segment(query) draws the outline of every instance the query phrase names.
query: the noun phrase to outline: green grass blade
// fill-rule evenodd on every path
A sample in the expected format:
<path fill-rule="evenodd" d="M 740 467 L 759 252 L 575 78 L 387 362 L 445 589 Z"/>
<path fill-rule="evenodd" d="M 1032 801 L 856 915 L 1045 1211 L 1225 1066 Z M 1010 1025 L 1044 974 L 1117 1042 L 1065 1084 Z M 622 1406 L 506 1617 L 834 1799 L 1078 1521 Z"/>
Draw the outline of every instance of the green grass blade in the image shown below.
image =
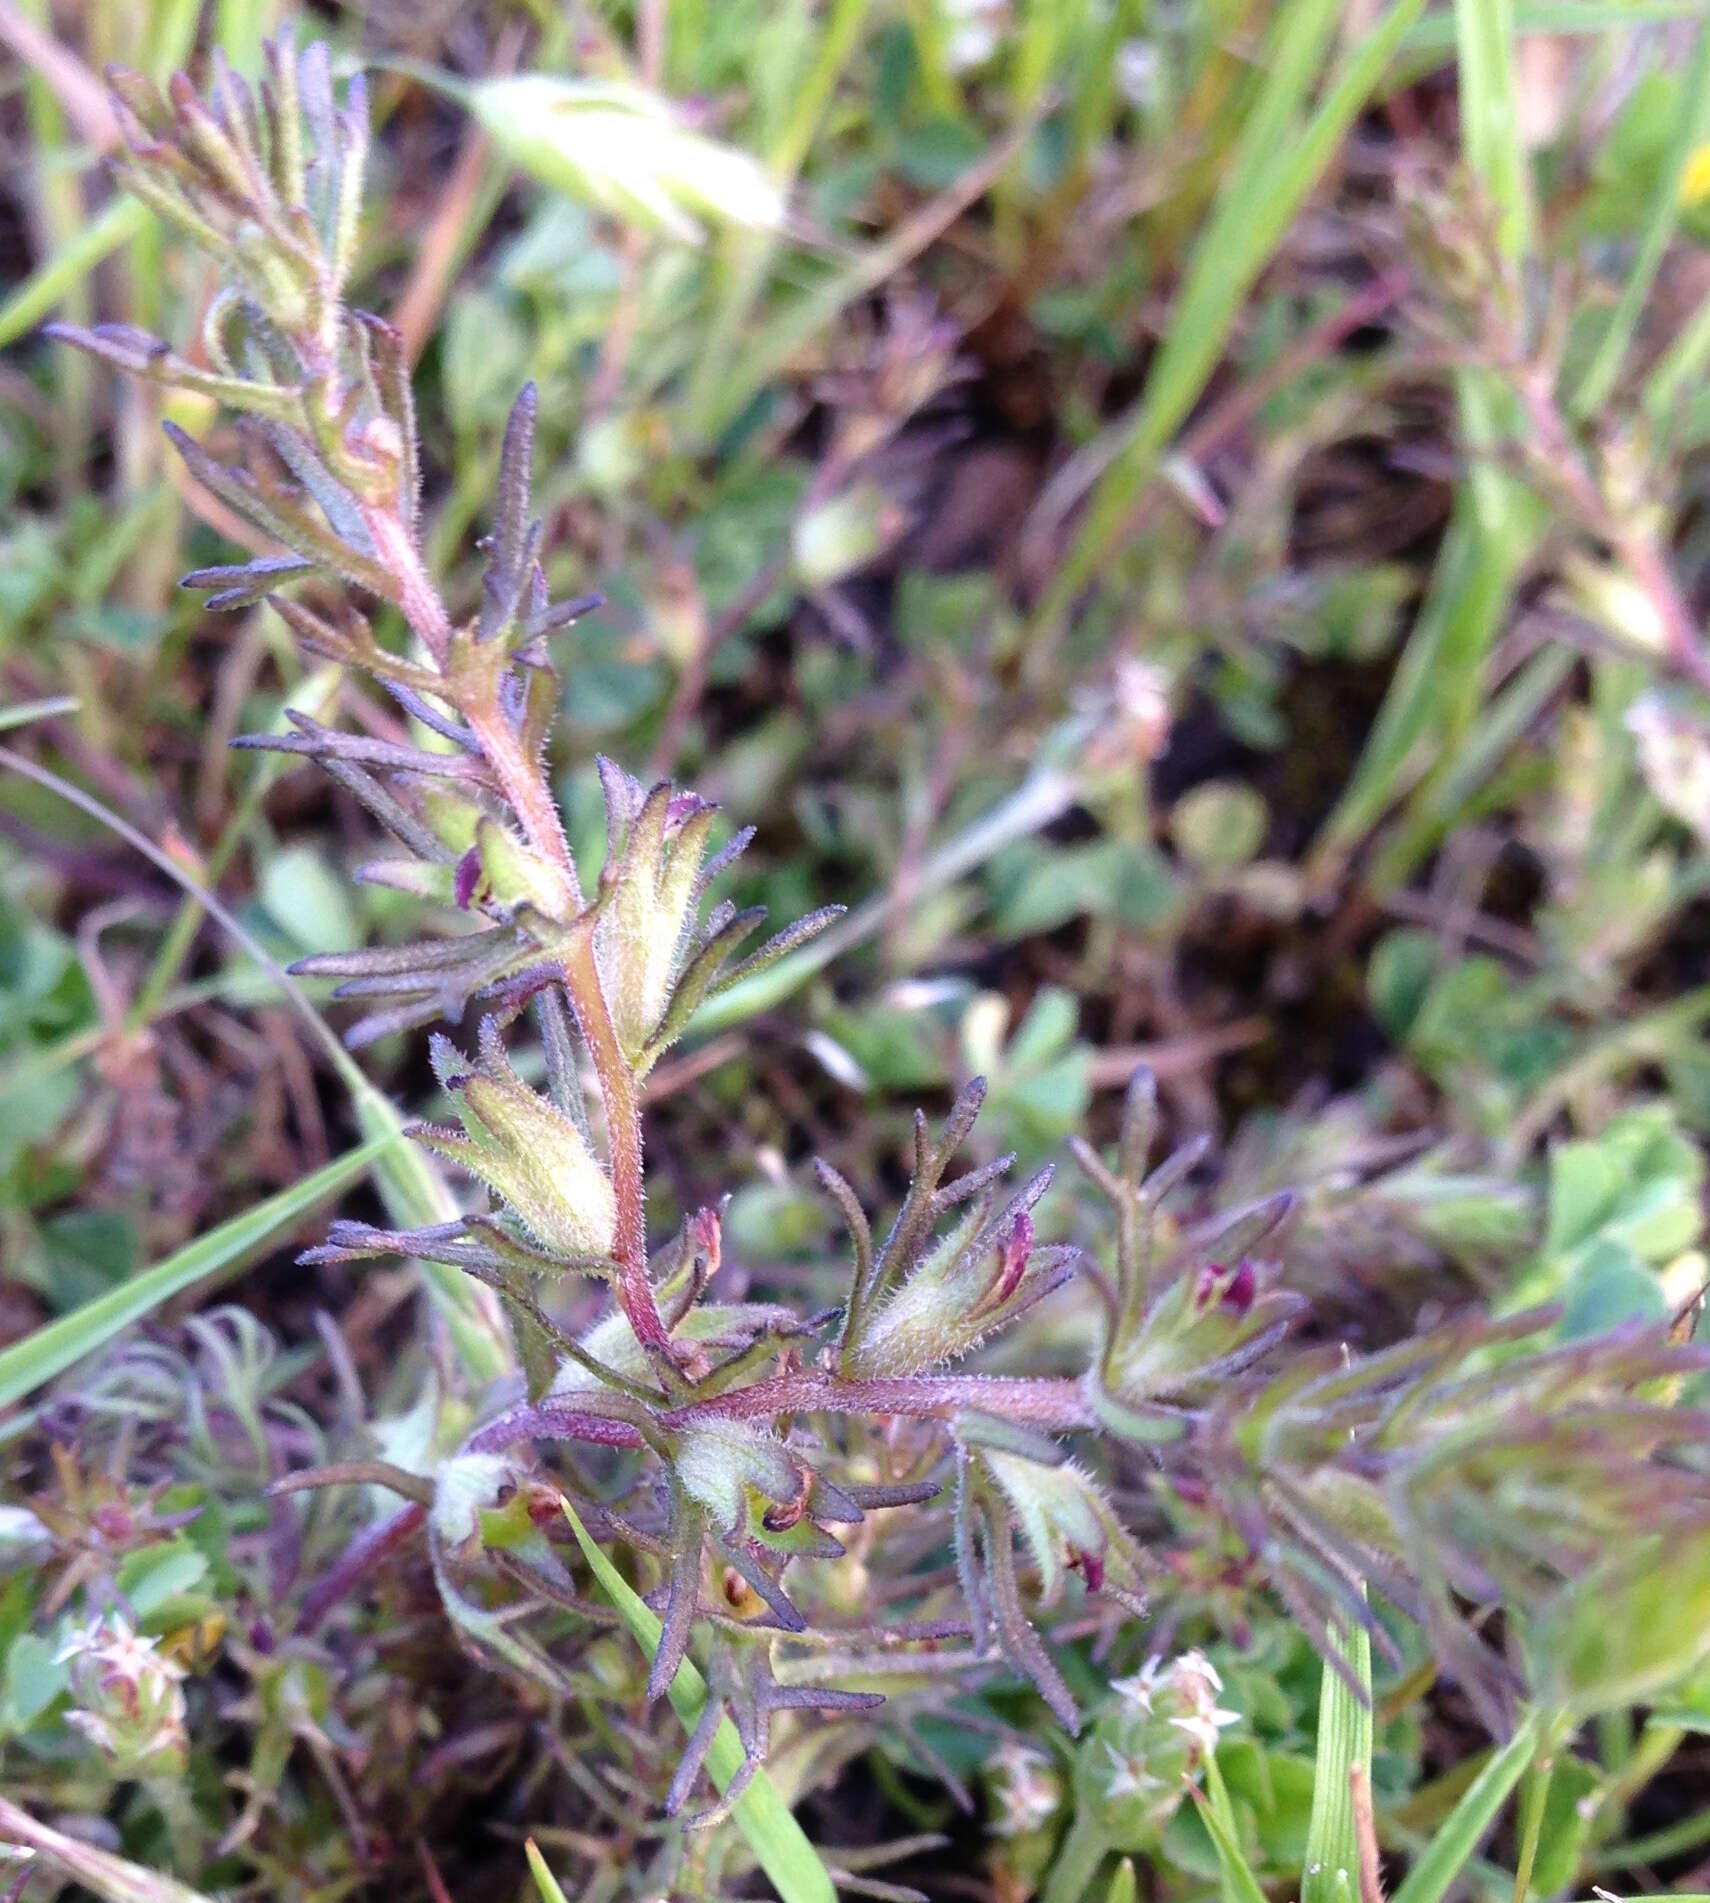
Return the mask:
<path fill-rule="evenodd" d="M 1541 4 L 1519 5 L 1513 9 L 1512 24 L 1515 36 L 1587 36 L 1615 29 L 1626 33 L 1642 26 L 1703 17 L 1703 0 L 1542 0 Z M 1425 52 L 1448 53 L 1456 49 L 1457 25 L 1452 11 L 1445 9 L 1431 12 L 1408 32 L 1402 50 L 1409 54 Z"/>
<path fill-rule="evenodd" d="M 156 10 L 148 29 L 148 71 L 162 86 L 168 81 L 172 72 L 183 66 L 193 50 L 204 0 L 165 0 L 165 4 Z"/>
<path fill-rule="evenodd" d="M 1137 1903 L 1138 1895 L 1137 1876 L 1133 1859 L 1125 1857 L 1119 1865 L 1105 1894 L 1104 1903 Z"/>
<path fill-rule="evenodd" d="M 1644 412 L 1660 444 L 1669 443 L 1685 397 L 1691 387 L 1702 379 L 1710 362 L 1710 302 L 1704 303 L 1678 333 L 1647 378 L 1643 398 Z"/>
<path fill-rule="evenodd" d="M 0 765 L 44 787 L 107 827 L 191 896 L 247 952 L 285 994 L 349 1092 L 365 1137 L 386 1140 L 376 1178 L 387 1211 L 400 1226 L 423 1226 L 449 1219 L 459 1213 L 441 1177 L 417 1146 L 396 1143 L 405 1123 L 394 1105 L 368 1079 L 313 1006 L 303 990 L 220 900 L 194 879 L 177 860 L 87 792 L 12 750 L 0 747 Z M 490 1380 L 514 1367 L 508 1331 L 495 1294 L 449 1265 L 420 1265 L 430 1296 L 445 1321 L 466 1371 L 477 1382 Z"/>
<path fill-rule="evenodd" d="M 1531 224 L 1531 201 L 1525 152 L 1519 137 L 1520 122 L 1512 52 L 1514 25 L 1511 0 L 1456 0 L 1457 60 L 1463 148 L 1468 162 L 1486 184 L 1498 214 L 1498 238 L 1507 256 L 1516 257 L 1527 247 Z"/>
<path fill-rule="evenodd" d="M 1691 62 L 1683 83 L 1678 111 L 1641 236 L 1620 297 L 1570 405 L 1574 415 L 1584 421 L 1602 407 L 1616 383 L 1661 260 L 1678 224 L 1681 207 L 1681 184 L 1693 149 L 1704 138 L 1710 92 L 1710 24 L 1700 27 Z"/>
<path fill-rule="evenodd" d="M 1353 1778 L 1357 1772 L 1369 1782 L 1373 1740 L 1370 1633 L 1362 1625 L 1332 1640 L 1359 1684 L 1358 1693 L 1328 1660 L 1322 1674 L 1313 1795 L 1299 1903 L 1348 1903 L 1359 1896 L 1360 1849 L 1353 1797 Z"/>
<path fill-rule="evenodd" d="M 731 1813 L 759 1863 L 786 1903 L 835 1903 L 835 1892 L 827 1870 L 778 1791 L 762 1768 L 737 1801 Z M 662 1629 L 660 1620 L 626 1582 L 605 1553 L 590 1537 L 567 1499 L 563 1509 L 590 1568 L 649 1658 L 657 1653 Z M 705 1702 L 706 1682 L 691 1660 L 684 1658 L 667 1693 L 686 1729 L 692 1729 Z M 744 1753 L 733 1722 L 723 1721 L 707 1758 L 707 1770 L 722 1793 L 743 1763 Z"/>
<path fill-rule="evenodd" d="M 1265 1894 L 1239 1844 L 1237 1825 L 1233 1807 L 1216 1761 L 1214 1752 L 1205 1759 L 1205 1793 L 1199 1812 L 1218 1856 L 1223 1903 L 1266 1903 Z"/>
<path fill-rule="evenodd" d="M 1403 787 L 1413 757 L 1427 737 L 1451 727 L 1457 706 L 1464 706 L 1472 683 L 1474 705 L 1485 659 L 1503 622 L 1510 593 L 1526 554 L 1520 536 L 1492 537 L 1480 521 L 1475 490 L 1468 482 L 1457 495 L 1447 535 L 1440 550 L 1427 594 L 1351 781 L 1326 826 L 1315 859 L 1336 858 L 1381 818 Z"/>
<path fill-rule="evenodd" d="M 532 1838 L 525 1841 L 525 1853 L 536 1888 L 543 1903 L 568 1903 L 565 1893 L 550 1870 Z"/>
<path fill-rule="evenodd" d="M 1206 387 L 1250 288 L 1276 250 L 1305 198 L 1328 167 L 1348 128 L 1377 87 L 1397 48 L 1422 11 L 1423 0 L 1401 0 L 1351 54 L 1303 130 L 1295 129 L 1339 9 L 1323 0 L 1303 0 L 1278 10 L 1278 28 L 1260 95 L 1244 126 L 1217 203 L 1192 256 L 1166 335 L 1130 425 L 1129 438 L 1100 479 L 1075 542 L 1033 619 L 1036 632 L 1058 625 L 1073 599 L 1110 556 L 1139 497 L 1154 476 L 1165 448 Z"/>
<path fill-rule="evenodd" d="M 1368 881 L 1373 892 L 1387 893 L 1405 884 L 1415 868 L 1437 846 L 1496 775 L 1538 713 L 1564 685 L 1580 659 L 1572 648 L 1564 644 L 1541 649 L 1492 697 L 1458 747 L 1438 764 L 1411 803 L 1406 823 L 1374 861 Z"/>
<path fill-rule="evenodd" d="M 170 1299 L 240 1261 L 286 1232 L 308 1211 L 362 1177 L 373 1162 L 398 1140 L 393 1134 L 377 1135 L 290 1187 L 209 1232 L 150 1269 L 0 1351 L 0 1406 L 11 1404 L 112 1340 L 117 1334 Z"/>
<path fill-rule="evenodd" d="M 44 320 L 102 261 L 139 235 L 153 215 L 136 200 L 125 197 L 114 201 L 59 248 L 0 305 L 0 348 L 7 347 Z"/>
<path fill-rule="evenodd" d="M 375 1169 L 376 1188 L 391 1220 L 403 1227 L 426 1227 L 456 1218 L 461 1212 L 446 1182 L 426 1152 L 414 1141 L 393 1141 L 403 1135 L 406 1121 L 389 1098 L 358 1073 L 355 1079 L 347 1078 L 360 1129 L 371 1138 L 387 1140 Z M 450 1264 L 424 1262 L 415 1264 L 468 1376 L 477 1383 L 496 1380 L 516 1366 L 505 1320 L 493 1292 Z"/>
<path fill-rule="evenodd" d="M 682 403 L 692 432 L 701 431 L 716 412 L 721 414 L 720 385 L 765 284 L 779 245 L 773 233 L 727 233 L 723 245 L 724 285 Z M 783 125 L 764 153 L 767 170 L 780 187 L 790 189 L 801 170 L 841 74 L 858 41 L 872 0 L 834 0 L 810 61 L 806 64 Z"/>
<path fill-rule="evenodd" d="M 1322 880 L 1394 803 L 1427 739 L 1445 756 L 1476 714 L 1482 697 L 1485 661 L 1505 621 L 1512 590 L 1536 542 L 1542 519 L 1534 497 L 1498 466 L 1495 449 L 1520 429 L 1513 394 L 1486 375 L 1470 370 L 1456 379 L 1469 462 L 1424 602 L 1348 788 L 1325 826 L 1313 855 L 1315 878 Z M 1519 142 L 1512 55 L 1513 20 L 1508 0 L 1459 0 L 1457 19 L 1464 146 L 1497 211 L 1501 246 L 1511 260 L 1521 258 L 1532 227 L 1525 151 Z"/>
<path fill-rule="evenodd" d="M 817 34 L 813 55 L 797 83 L 785 121 L 764 155 L 769 170 L 781 185 L 793 181 L 805 162 L 841 74 L 855 48 L 872 0 L 835 0 Z"/>
<path fill-rule="evenodd" d="M 1439 1903 L 1473 1854 L 1535 1756 L 1540 1728 L 1534 1715 L 1524 1722 L 1512 1740 L 1485 1765 L 1391 1898 L 1389 1903 Z"/>

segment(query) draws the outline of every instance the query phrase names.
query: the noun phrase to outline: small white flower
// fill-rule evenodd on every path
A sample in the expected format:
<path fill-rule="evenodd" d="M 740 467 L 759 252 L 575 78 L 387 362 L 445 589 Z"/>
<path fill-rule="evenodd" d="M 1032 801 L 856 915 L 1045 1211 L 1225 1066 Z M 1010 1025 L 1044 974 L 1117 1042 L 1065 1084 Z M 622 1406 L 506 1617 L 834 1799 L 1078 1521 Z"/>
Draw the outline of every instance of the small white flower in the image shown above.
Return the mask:
<path fill-rule="evenodd" d="M 75 1629 L 68 1634 L 55 1654 L 55 1663 L 66 1663 L 76 1658 L 93 1652 L 102 1639 L 105 1628 L 102 1621 L 98 1620 L 88 1627 Z"/>
<path fill-rule="evenodd" d="M 1222 1693 L 1223 1687 L 1221 1676 L 1204 1653 L 1196 1648 L 1189 1651 L 1176 1660 L 1171 1669 L 1172 1679 L 1178 1688 L 1197 1698 L 1203 1696 L 1204 1687 L 1209 1686 L 1211 1693 Z"/>
<path fill-rule="evenodd" d="M 1163 1662 L 1159 1655 L 1152 1655 L 1138 1672 L 1126 1678 L 1112 1681 L 1112 1690 L 1125 1700 L 1150 1713 L 1153 1708 L 1153 1697 L 1158 1688 L 1158 1681 Z"/>
<path fill-rule="evenodd" d="M 1112 1802 L 1130 1796 L 1143 1796 L 1162 1787 L 1162 1780 L 1145 1769 L 1144 1758 L 1127 1756 L 1118 1751 L 1114 1745 L 1107 1742 L 1104 1747 L 1112 1762 L 1112 1770 L 1106 1782 L 1106 1795 Z"/>
<path fill-rule="evenodd" d="M 1209 1755 L 1216 1751 L 1219 1731 L 1239 1721 L 1239 1714 L 1213 1707 L 1171 1719 L 1172 1725 L 1187 1734 L 1199 1750 Z"/>
<path fill-rule="evenodd" d="M 68 1634 L 55 1657 L 70 1665 L 69 1687 L 74 1703 L 65 1720 L 107 1756 L 121 1775 L 133 1775 L 181 1761 L 187 1748 L 185 1732 L 186 1703 L 181 1681 L 187 1676 L 184 1666 L 158 1650 L 155 1640 L 138 1634 L 123 1617 L 114 1612 Z"/>
<path fill-rule="evenodd" d="M 1013 1836 L 1025 1835 L 1050 1821 L 1059 1806 L 1061 1791 L 1048 1758 L 1010 1738 L 1000 1745 L 991 1762 L 998 1779 L 997 1792 L 1002 1811 L 991 1827 L 1000 1835 Z"/>
<path fill-rule="evenodd" d="M 56 1663 L 87 1656 L 113 1676 L 139 1681 L 151 1679 L 178 1681 L 186 1676 L 185 1667 L 159 1650 L 155 1639 L 138 1634 L 120 1614 L 113 1613 L 69 1634 L 56 1654 Z"/>

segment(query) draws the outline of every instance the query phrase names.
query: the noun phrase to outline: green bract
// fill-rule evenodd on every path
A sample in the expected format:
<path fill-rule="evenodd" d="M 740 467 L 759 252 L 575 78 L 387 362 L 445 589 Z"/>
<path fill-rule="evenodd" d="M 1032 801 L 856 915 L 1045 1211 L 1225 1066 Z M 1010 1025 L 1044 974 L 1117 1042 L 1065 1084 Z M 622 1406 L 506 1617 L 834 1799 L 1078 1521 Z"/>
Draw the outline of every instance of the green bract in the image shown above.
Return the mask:
<path fill-rule="evenodd" d="M 490 1019 L 482 1025 L 479 1060 L 471 1069 L 450 1041 L 436 1036 L 431 1046 L 436 1075 L 453 1100 L 464 1134 L 429 1127 L 418 1132 L 418 1139 L 478 1177 L 492 1189 L 542 1248 L 571 1258 L 608 1256 L 615 1230 L 615 1199 L 611 1179 L 595 1158 L 585 1133 L 566 1113 L 522 1083 L 511 1066 Z"/>

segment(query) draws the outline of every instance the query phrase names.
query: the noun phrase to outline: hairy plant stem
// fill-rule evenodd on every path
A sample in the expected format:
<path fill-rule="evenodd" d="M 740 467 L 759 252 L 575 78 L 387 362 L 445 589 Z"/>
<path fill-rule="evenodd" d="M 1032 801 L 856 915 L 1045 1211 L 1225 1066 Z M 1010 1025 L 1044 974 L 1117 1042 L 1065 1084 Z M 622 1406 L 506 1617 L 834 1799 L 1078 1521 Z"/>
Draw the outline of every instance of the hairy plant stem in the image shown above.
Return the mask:
<path fill-rule="evenodd" d="M 605 1114 L 616 1211 L 613 1253 L 622 1270 L 615 1286 L 621 1306 L 640 1344 L 660 1363 L 669 1385 L 679 1386 L 669 1338 L 647 1272 L 643 1143 L 639 1094 L 633 1069 L 620 1044 L 594 958 L 592 928 L 560 813 L 538 759 L 530 758 L 498 702 L 497 682 L 483 679 L 474 691 L 461 680 L 452 656 L 453 638 L 451 619 L 423 564 L 414 535 L 399 514 L 371 508 L 364 512 L 378 556 L 396 584 L 396 603 L 430 655 L 445 684 L 444 697 L 464 719 L 533 850 L 546 859 L 563 879 L 568 907 L 578 915 L 560 947 L 559 962 L 565 989 L 596 1073 Z"/>
<path fill-rule="evenodd" d="M 712 1421 L 772 1420 L 783 1414 L 821 1412 L 944 1420 L 969 1412 L 985 1413 L 1050 1433 L 1094 1429 L 1099 1423 L 1079 1380 L 938 1374 L 851 1380 L 819 1371 L 786 1374 L 723 1394 L 685 1400 L 666 1408 L 653 1407 L 612 1392 L 579 1391 L 518 1406 L 480 1429 L 469 1444 L 473 1451 L 491 1452 L 527 1438 L 582 1440 L 601 1445 L 663 1448 L 664 1437 Z"/>
<path fill-rule="evenodd" d="M 451 645 L 451 622 L 446 609 L 423 564 L 411 530 L 396 512 L 369 505 L 361 511 L 379 564 L 393 578 L 397 591 L 393 599 L 412 631 L 427 650 L 436 665 L 443 671 Z"/>
<path fill-rule="evenodd" d="M 705 1399 L 693 1399 L 659 1416 L 666 1428 L 680 1428 L 708 1419 L 742 1420 L 770 1418 L 782 1413 L 823 1411 L 867 1415 L 893 1414 L 913 1418 L 946 1419 L 962 1412 L 984 1412 L 1050 1432 L 1094 1428 L 1098 1421 L 1079 1379 L 940 1374 L 853 1379 L 814 1372 L 789 1374 Z"/>
<path fill-rule="evenodd" d="M 670 1343 L 646 1269 L 644 1162 L 639 1093 L 633 1071 L 619 1041 L 594 958 L 592 921 L 584 915 L 572 927 L 559 957 L 565 988 L 596 1073 L 605 1114 L 616 1209 L 613 1254 L 623 1269 L 617 1285 L 619 1300 L 639 1341 L 650 1353 L 670 1361 Z M 538 763 L 526 759 L 512 728 L 495 707 L 476 709 L 463 706 L 462 711 L 532 847 L 555 865 L 565 880 L 570 904 L 581 911 L 582 894 L 560 815 Z"/>
<path fill-rule="evenodd" d="M 563 959 L 566 989 L 598 1077 L 605 1111 L 616 1208 L 613 1253 L 622 1270 L 616 1284 L 620 1301 L 640 1343 L 671 1366 L 670 1342 L 646 1268 L 643 1150 L 639 1095 L 635 1078 L 621 1047 L 595 964 L 591 922 L 573 929 Z"/>
<path fill-rule="evenodd" d="M 459 707 L 532 847 L 556 867 L 565 880 L 571 906 L 579 911 L 583 903 L 580 884 L 559 811 L 539 762 L 526 757 L 517 735 L 495 703 L 480 707 Z"/>

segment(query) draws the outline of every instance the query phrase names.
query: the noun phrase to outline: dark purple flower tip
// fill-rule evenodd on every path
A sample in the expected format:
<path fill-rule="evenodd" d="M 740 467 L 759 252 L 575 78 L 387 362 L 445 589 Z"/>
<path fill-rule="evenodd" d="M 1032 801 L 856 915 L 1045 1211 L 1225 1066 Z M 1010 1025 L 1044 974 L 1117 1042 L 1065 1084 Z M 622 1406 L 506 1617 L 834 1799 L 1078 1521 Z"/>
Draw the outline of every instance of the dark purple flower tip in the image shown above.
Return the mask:
<path fill-rule="evenodd" d="M 1070 1569 L 1081 1571 L 1088 1591 L 1095 1593 L 1102 1589 L 1106 1570 L 1103 1555 L 1072 1548 L 1068 1562 Z"/>
<path fill-rule="evenodd" d="M 1257 1273 L 1250 1259 L 1242 1258 L 1221 1297 L 1221 1305 L 1231 1310 L 1238 1316 L 1243 1316 L 1251 1309 L 1256 1295 Z"/>
<path fill-rule="evenodd" d="M 1012 1232 L 1000 1248 L 998 1275 L 991 1292 L 990 1300 L 995 1305 L 1005 1302 L 1013 1295 L 1024 1277 L 1034 1244 L 1035 1232 L 1031 1218 L 1024 1210 L 1017 1218 Z"/>
<path fill-rule="evenodd" d="M 1208 1264 L 1201 1272 L 1195 1286 L 1194 1303 L 1196 1311 L 1203 1312 L 1215 1302 L 1240 1317 L 1251 1309 L 1257 1290 L 1257 1271 L 1250 1259 L 1244 1258 L 1233 1268 L 1217 1263 Z"/>

